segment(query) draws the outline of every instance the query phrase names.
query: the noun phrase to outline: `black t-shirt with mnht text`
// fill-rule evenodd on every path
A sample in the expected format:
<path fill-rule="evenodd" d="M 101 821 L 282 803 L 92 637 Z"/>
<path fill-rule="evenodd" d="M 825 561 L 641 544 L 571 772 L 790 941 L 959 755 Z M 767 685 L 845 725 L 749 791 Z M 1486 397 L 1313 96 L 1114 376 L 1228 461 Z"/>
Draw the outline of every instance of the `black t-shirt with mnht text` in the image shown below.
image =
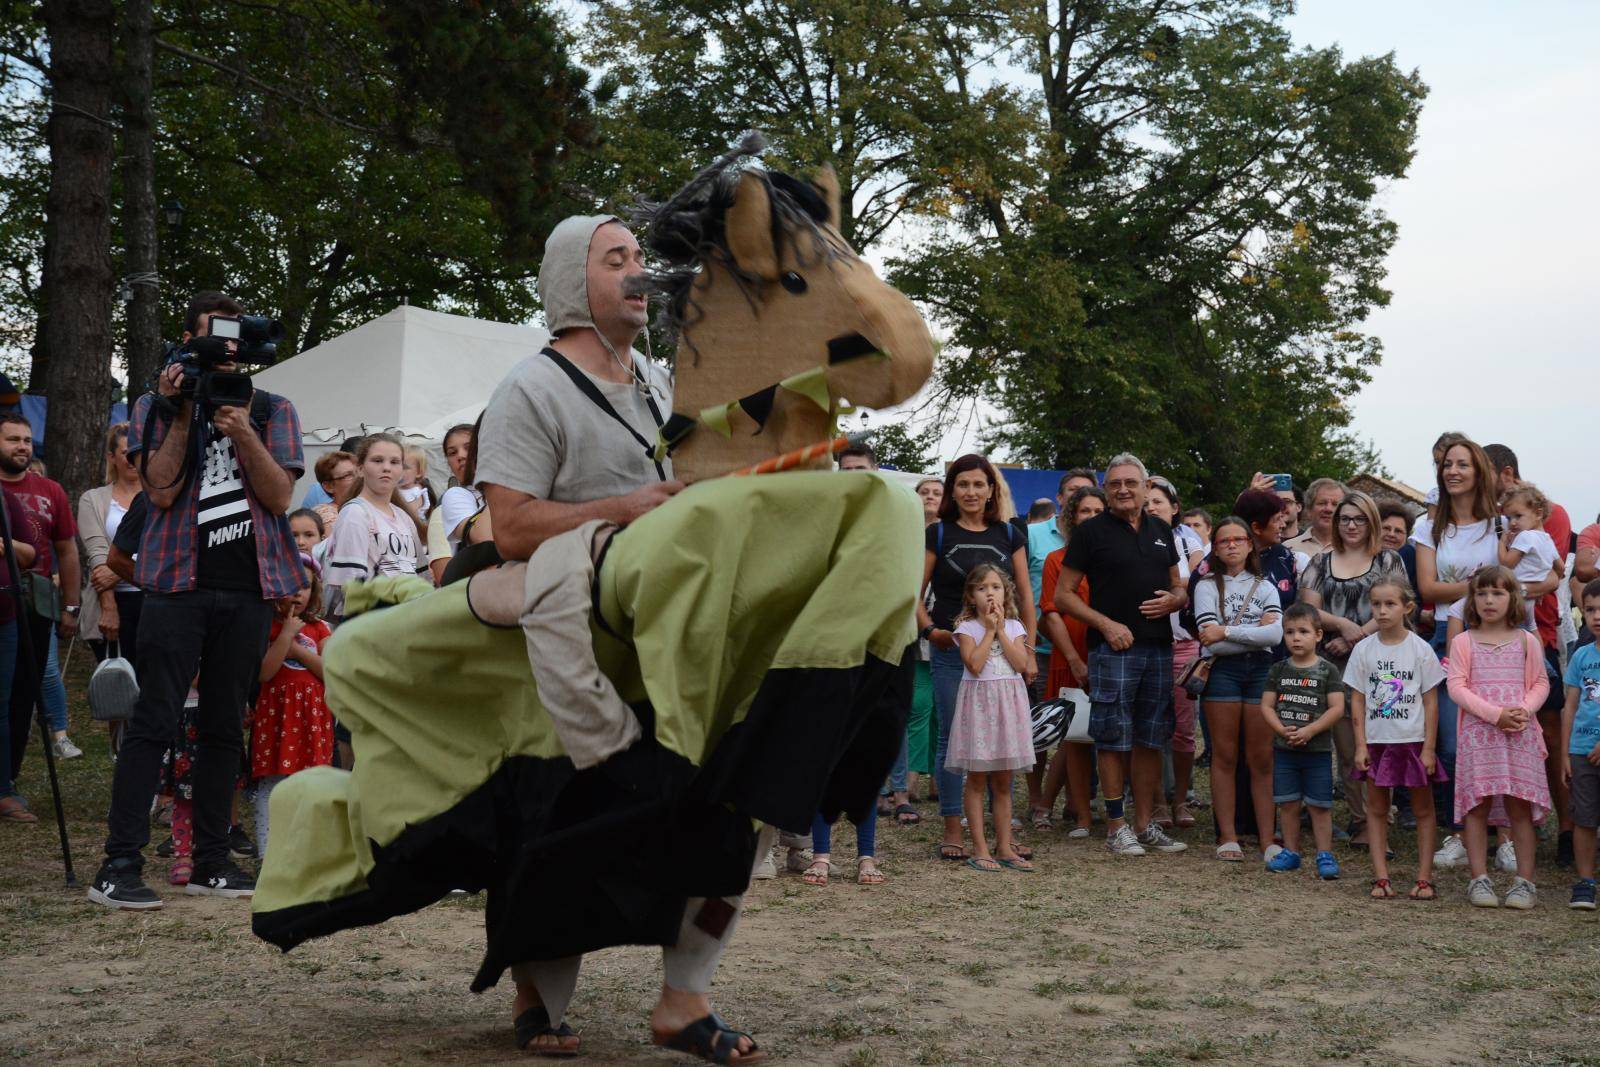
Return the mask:
<path fill-rule="evenodd" d="M 260 580 L 252 515 L 234 442 L 207 422 L 200 478 L 197 520 L 197 588 L 260 591 Z"/>
<path fill-rule="evenodd" d="M 1136 641 L 1170 645 L 1173 639 L 1172 626 L 1167 616 L 1147 620 L 1140 612 L 1139 605 L 1172 587 L 1171 568 L 1179 563 L 1175 537 L 1168 523 L 1145 514 L 1137 528 L 1108 510 L 1074 527 L 1064 553 L 1064 566 L 1082 573 L 1089 580 L 1093 609 L 1128 628 Z M 1090 648 L 1104 643 L 1104 636 L 1091 626 L 1087 635 Z"/>
<path fill-rule="evenodd" d="M 926 528 L 925 549 L 935 554 L 936 560 L 930 583 L 933 599 L 930 616 L 936 628 L 950 630 L 961 610 L 963 590 L 968 574 L 980 564 L 993 564 L 1014 581 L 1013 558 L 1017 549 L 1026 547 L 1026 537 L 1008 522 L 992 522 L 981 532 L 969 530 L 952 521 L 940 521 Z"/>

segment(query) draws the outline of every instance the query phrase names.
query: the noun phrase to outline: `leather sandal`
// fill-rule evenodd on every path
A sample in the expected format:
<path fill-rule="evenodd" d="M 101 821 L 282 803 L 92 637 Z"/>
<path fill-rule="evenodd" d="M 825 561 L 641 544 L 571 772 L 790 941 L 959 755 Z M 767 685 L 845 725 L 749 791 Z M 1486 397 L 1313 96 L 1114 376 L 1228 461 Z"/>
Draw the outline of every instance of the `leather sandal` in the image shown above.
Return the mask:
<path fill-rule="evenodd" d="M 547 1058 L 571 1058 L 580 1054 L 580 1045 L 576 1034 L 565 1021 L 558 1027 L 551 1027 L 547 1009 L 541 1004 L 523 1012 L 514 1019 L 514 1030 L 516 1043 L 519 1050 Z M 557 1039 L 557 1044 L 534 1044 L 537 1038 L 554 1035 Z M 572 1044 L 565 1043 L 569 1038 L 574 1039 Z"/>
<path fill-rule="evenodd" d="M 741 1038 L 749 1039 L 752 1035 L 729 1027 L 713 1012 L 667 1038 L 653 1033 L 652 1043 L 661 1047 L 690 1054 L 712 1063 L 742 1065 L 760 1062 L 766 1058 L 766 1053 L 751 1040 L 749 1051 L 739 1052 L 738 1043 Z"/>

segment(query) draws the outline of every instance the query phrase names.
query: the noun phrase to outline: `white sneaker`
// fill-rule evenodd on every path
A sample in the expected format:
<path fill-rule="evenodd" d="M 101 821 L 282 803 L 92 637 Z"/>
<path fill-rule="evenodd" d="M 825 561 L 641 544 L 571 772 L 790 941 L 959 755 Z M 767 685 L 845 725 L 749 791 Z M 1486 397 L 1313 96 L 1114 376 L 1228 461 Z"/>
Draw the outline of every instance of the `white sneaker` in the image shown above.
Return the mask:
<path fill-rule="evenodd" d="M 1090 837 L 1090 830 L 1086 827 L 1076 826 L 1066 833 L 1066 838 L 1073 840 L 1078 840 Z"/>
<path fill-rule="evenodd" d="M 1496 852 L 1496 866 L 1502 871 L 1514 874 L 1517 870 L 1517 858 L 1513 841 L 1507 840 L 1499 846 Z"/>
<path fill-rule="evenodd" d="M 774 852 L 774 848 L 768 848 L 762 860 L 756 865 L 751 877 L 756 880 L 770 880 L 776 878 L 777 874 Z"/>
<path fill-rule="evenodd" d="M 1138 843 L 1145 849 L 1166 853 L 1177 853 L 1187 850 L 1187 844 L 1173 839 L 1164 832 L 1153 820 L 1137 838 Z"/>
<path fill-rule="evenodd" d="M 56 758 L 64 760 L 70 760 L 84 756 L 84 752 L 67 737 L 64 736 L 52 743 L 53 752 Z"/>
<path fill-rule="evenodd" d="M 1128 825 L 1125 824 L 1107 837 L 1106 848 L 1115 855 L 1124 856 L 1141 856 L 1146 855 L 1146 850 Z"/>
<path fill-rule="evenodd" d="M 1535 907 L 1536 901 L 1536 888 L 1535 884 L 1518 876 L 1514 881 L 1504 900 L 1504 907 L 1520 910 L 1529 910 Z"/>
<path fill-rule="evenodd" d="M 1263 852 L 1263 864 L 1269 863 L 1280 853 L 1284 851 L 1284 847 L 1274 843 L 1270 843 Z"/>
<path fill-rule="evenodd" d="M 1472 906 L 1486 908 L 1500 908 L 1500 900 L 1496 894 L 1490 879 L 1487 875 L 1471 880 L 1468 885 L 1467 890 L 1469 902 Z"/>
<path fill-rule="evenodd" d="M 1434 854 L 1433 861 L 1435 867 L 1450 868 L 1465 866 L 1467 862 L 1467 852 L 1462 838 L 1458 835 L 1453 834 L 1446 837 L 1442 845 Z"/>

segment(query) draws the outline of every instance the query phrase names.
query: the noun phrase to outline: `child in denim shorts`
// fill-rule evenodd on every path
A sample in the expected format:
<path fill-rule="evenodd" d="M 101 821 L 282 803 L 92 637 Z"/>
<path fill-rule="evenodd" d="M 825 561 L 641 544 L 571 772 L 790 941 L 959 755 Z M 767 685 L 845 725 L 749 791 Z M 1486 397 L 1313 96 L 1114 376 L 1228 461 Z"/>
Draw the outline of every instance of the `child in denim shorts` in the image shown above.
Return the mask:
<path fill-rule="evenodd" d="M 1345 693 L 1339 668 L 1316 654 L 1322 635 L 1319 610 L 1304 603 L 1291 606 L 1284 616 L 1282 633 L 1291 656 L 1271 666 L 1259 706 L 1274 734 L 1273 800 L 1278 806 L 1285 848 L 1265 864 L 1273 872 L 1293 871 L 1300 867 L 1300 811 L 1302 803 L 1310 809 L 1318 875 L 1324 879 L 1338 878 L 1340 870 L 1332 851 L 1332 761 L 1331 728 L 1344 715 Z"/>

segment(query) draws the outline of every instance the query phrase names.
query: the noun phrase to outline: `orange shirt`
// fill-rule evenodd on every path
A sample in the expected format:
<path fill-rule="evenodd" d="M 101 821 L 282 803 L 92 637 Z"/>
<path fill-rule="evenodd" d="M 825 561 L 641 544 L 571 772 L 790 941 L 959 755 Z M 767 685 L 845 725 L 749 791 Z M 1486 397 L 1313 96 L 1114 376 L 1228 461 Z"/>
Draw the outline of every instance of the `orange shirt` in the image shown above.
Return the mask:
<path fill-rule="evenodd" d="M 1087 661 L 1087 624 L 1057 611 L 1054 605 L 1056 590 L 1064 564 L 1065 549 L 1057 549 L 1046 557 L 1042 572 L 1040 618 L 1053 613 L 1062 619 L 1079 658 Z M 1052 698 L 1063 688 L 1081 688 L 1088 683 L 1086 679 L 1076 679 L 1064 656 L 1058 647 L 1052 649 L 1047 678 L 1047 695 Z M 1087 579 L 1083 577 L 1077 589 L 1078 596 L 1088 603 L 1090 595 Z"/>

